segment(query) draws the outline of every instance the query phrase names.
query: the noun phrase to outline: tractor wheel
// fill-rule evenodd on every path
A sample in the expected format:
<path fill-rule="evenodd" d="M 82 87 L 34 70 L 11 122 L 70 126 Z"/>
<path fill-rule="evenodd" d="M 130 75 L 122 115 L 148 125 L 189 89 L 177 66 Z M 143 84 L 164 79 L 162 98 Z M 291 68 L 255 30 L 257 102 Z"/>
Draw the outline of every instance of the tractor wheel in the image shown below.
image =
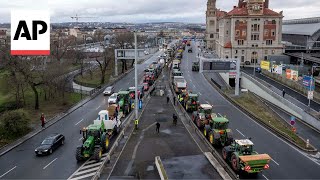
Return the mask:
<path fill-rule="evenodd" d="M 105 134 L 103 134 L 101 140 L 101 145 L 103 152 L 106 152 L 108 150 L 110 142 L 109 140 L 109 136 Z"/>
<path fill-rule="evenodd" d="M 226 148 L 225 146 L 222 150 L 222 156 L 225 161 L 227 160 L 227 153 L 228 153 L 226 149 Z"/>
<path fill-rule="evenodd" d="M 83 160 L 82 151 L 82 147 L 77 147 L 76 152 L 76 160 L 78 161 L 82 161 Z"/>
<path fill-rule="evenodd" d="M 102 148 L 98 147 L 94 149 L 93 158 L 94 159 L 97 161 L 100 161 L 102 156 Z"/>
<path fill-rule="evenodd" d="M 237 172 L 239 171 L 239 159 L 238 158 L 234 153 L 231 158 L 231 164 L 234 171 Z"/>

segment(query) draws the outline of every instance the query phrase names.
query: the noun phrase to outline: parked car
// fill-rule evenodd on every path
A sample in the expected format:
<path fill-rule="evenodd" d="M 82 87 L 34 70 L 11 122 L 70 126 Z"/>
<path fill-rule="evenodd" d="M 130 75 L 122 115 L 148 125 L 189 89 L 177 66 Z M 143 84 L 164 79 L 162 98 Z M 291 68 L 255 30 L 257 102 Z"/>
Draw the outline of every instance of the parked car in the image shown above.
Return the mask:
<path fill-rule="evenodd" d="M 113 93 L 108 99 L 108 104 L 117 104 L 118 100 L 118 94 L 117 93 Z"/>
<path fill-rule="evenodd" d="M 112 86 L 110 86 L 106 88 L 103 93 L 105 96 L 108 95 L 110 95 L 114 93 L 114 87 Z"/>
<path fill-rule="evenodd" d="M 256 67 L 255 70 L 255 72 L 261 73 L 261 67 Z"/>
<path fill-rule="evenodd" d="M 59 147 L 64 144 L 65 138 L 62 134 L 61 134 L 55 133 L 57 134 L 53 134 L 45 138 L 40 145 L 35 150 L 35 154 L 38 155 L 47 155 L 52 154 L 54 150 L 55 150 Z"/>

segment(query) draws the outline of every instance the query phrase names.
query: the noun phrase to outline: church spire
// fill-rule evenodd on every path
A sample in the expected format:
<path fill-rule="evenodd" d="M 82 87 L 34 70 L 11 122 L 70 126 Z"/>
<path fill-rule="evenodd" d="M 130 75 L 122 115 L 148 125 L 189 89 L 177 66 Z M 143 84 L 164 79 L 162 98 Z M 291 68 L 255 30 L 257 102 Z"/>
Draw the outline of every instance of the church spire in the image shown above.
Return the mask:
<path fill-rule="evenodd" d="M 216 7 L 216 0 L 208 0 L 207 3 L 207 9 L 215 9 Z"/>

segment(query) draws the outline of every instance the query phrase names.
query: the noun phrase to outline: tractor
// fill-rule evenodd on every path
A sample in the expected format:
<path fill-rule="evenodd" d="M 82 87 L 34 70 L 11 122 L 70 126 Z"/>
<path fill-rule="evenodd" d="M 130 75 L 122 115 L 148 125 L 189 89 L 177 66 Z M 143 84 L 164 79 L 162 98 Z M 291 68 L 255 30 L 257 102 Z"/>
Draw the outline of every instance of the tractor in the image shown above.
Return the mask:
<path fill-rule="evenodd" d="M 185 96 L 184 105 L 185 108 L 187 112 L 192 112 L 197 111 L 199 104 L 198 98 L 198 94 L 192 93 L 191 92 L 186 95 L 188 96 Z"/>
<path fill-rule="evenodd" d="M 119 109 L 119 113 L 121 113 L 122 112 L 124 116 L 128 115 L 130 113 L 132 104 L 132 101 L 129 94 L 129 91 L 122 91 L 118 92 L 118 94 L 119 102 L 118 100 Z"/>
<path fill-rule="evenodd" d="M 199 62 L 192 62 L 192 71 L 194 71 L 198 72 L 199 70 Z"/>
<path fill-rule="evenodd" d="M 208 125 L 210 121 L 211 122 L 213 118 L 217 117 L 217 116 L 214 112 L 213 114 L 213 109 L 212 105 L 208 104 L 201 104 L 198 108 L 198 110 L 193 112 L 192 115 L 192 119 L 195 124 L 201 129 L 206 125 Z"/>
<path fill-rule="evenodd" d="M 253 148 L 253 144 L 251 140 L 249 139 L 243 139 L 241 140 L 235 140 L 231 145 L 227 146 L 226 146 L 222 149 L 222 153 L 223 159 L 230 163 L 231 163 L 232 169 L 236 172 L 246 172 L 249 174 L 255 174 L 261 172 L 261 171 L 269 169 L 269 163 L 271 159 L 271 157 L 267 154 L 258 154 Z"/>
<path fill-rule="evenodd" d="M 114 134 L 119 133 L 121 126 L 121 122 L 120 118 L 113 118 L 111 119 L 109 115 L 109 111 L 105 110 L 99 112 L 99 116 L 97 120 L 94 120 L 94 123 L 83 129 L 79 131 L 81 132 L 79 133 L 83 135 L 82 139 L 83 140 L 82 145 L 82 146 L 76 148 L 76 157 L 77 161 L 80 161 L 85 160 L 91 157 L 96 161 L 100 161 L 101 157 L 102 157 L 102 153 L 107 151 L 109 147 L 110 141 Z"/>
<path fill-rule="evenodd" d="M 227 118 L 223 117 L 214 117 L 216 118 L 212 118 L 212 122 L 211 120 L 208 125 L 205 125 L 203 132 L 206 137 L 208 138 L 210 143 L 215 146 L 221 146 L 223 147 L 229 145 L 233 142 L 233 135 L 232 130 L 228 128 L 229 121 Z"/>

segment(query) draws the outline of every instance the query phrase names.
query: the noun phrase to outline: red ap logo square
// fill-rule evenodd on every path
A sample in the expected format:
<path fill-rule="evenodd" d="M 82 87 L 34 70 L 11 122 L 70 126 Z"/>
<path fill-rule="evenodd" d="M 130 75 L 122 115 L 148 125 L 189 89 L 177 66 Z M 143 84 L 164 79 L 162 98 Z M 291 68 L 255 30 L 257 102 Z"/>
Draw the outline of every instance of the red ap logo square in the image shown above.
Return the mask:
<path fill-rule="evenodd" d="M 11 55 L 21 55 L 25 56 L 44 55 L 50 55 L 50 12 L 42 10 L 12 10 L 11 13 Z"/>

